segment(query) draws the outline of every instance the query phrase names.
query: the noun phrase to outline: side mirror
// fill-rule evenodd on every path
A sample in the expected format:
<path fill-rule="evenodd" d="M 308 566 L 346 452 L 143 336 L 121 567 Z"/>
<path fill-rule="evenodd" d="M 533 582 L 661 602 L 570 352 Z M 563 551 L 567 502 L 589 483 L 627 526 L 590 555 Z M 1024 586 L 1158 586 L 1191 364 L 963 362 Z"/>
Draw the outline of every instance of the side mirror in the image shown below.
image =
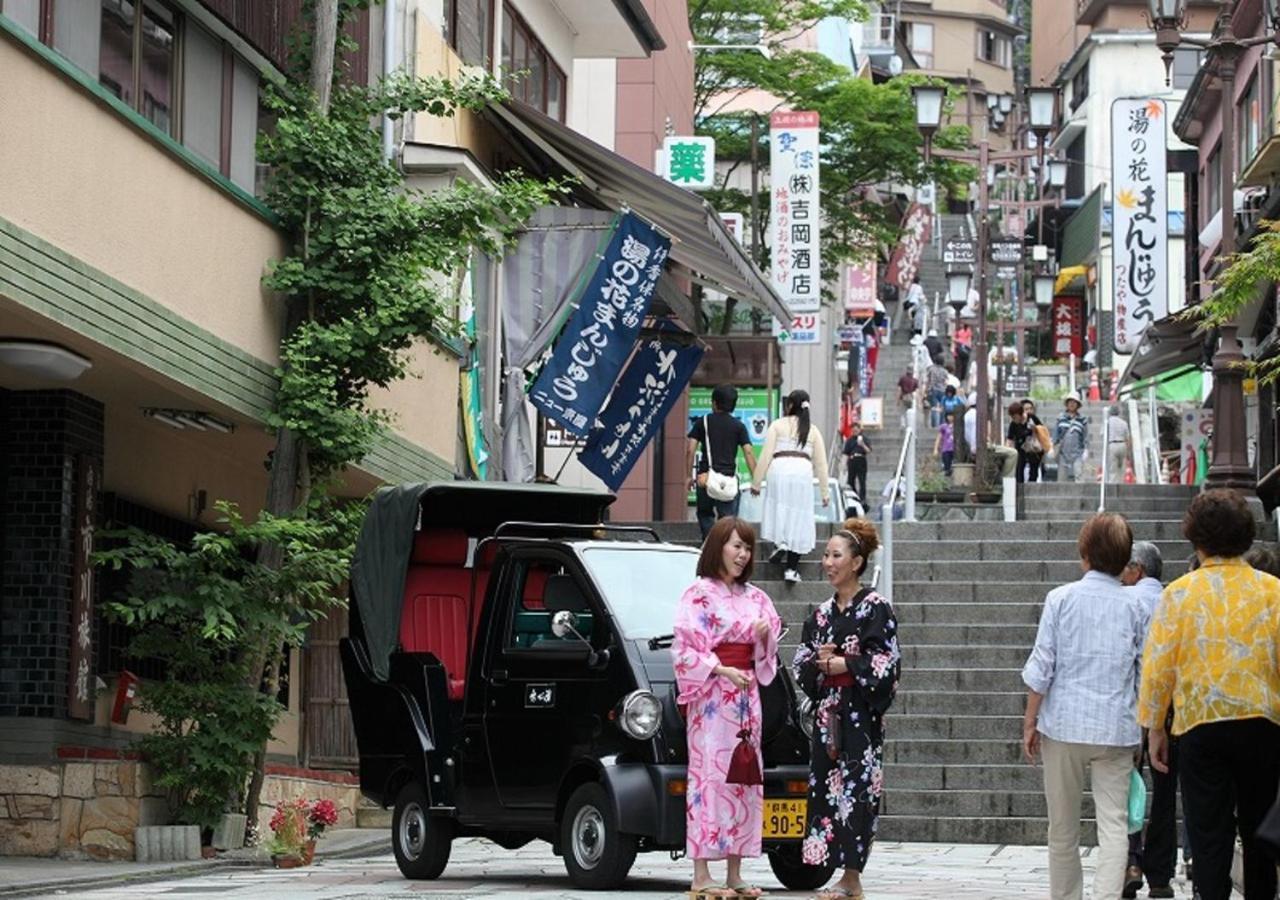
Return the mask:
<path fill-rule="evenodd" d="M 566 638 L 571 634 L 583 639 L 577 630 L 578 618 L 574 612 L 567 610 L 561 610 L 554 613 L 551 622 L 552 633 L 558 638 Z"/>

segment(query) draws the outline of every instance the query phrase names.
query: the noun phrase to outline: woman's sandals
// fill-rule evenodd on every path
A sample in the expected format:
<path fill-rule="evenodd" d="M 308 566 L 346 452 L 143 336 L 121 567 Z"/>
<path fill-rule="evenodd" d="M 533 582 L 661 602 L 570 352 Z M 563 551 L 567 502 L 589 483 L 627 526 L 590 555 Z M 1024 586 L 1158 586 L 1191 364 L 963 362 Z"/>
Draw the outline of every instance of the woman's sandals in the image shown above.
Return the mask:
<path fill-rule="evenodd" d="M 745 883 L 734 887 L 719 885 L 708 885 L 701 888 L 691 888 L 687 893 L 689 900 L 756 900 L 765 896 L 765 892 L 760 888 Z"/>
<path fill-rule="evenodd" d="M 852 890 L 838 885 L 818 891 L 816 895 L 817 900 L 865 900 L 865 895 L 860 888 L 855 892 Z"/>

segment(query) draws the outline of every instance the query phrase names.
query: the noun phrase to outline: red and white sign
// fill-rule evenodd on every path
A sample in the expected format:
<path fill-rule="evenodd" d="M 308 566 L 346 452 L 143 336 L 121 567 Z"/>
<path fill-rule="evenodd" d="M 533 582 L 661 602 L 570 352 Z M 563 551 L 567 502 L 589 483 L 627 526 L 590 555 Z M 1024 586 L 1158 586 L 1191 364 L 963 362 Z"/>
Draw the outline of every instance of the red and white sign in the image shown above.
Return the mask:
<path fill-rule="evenodd" d="M 775 319 L 774 326 L 774 333 L 780 343 L 793 344 L 819 344 L 821 331 L 820 316 L 816 313 L 796 315 L 785 329 L 780 327 Z"/>
<path fill-rule="evenodd" d="M 918 271 L 924 247 L 928 242 L 931 234 L 932 218 L 930 209 L 926 206 L 916 203 L 910 207 L 903 221 L 903 233 L 899 243 L 890 260 L 886 274 L 886 282 L 897 285 L 904 294 Z"/>
<path fill-rule="evenodd" d="M 864 319 L 873 316 L 875 312 L 877 264 L 874 259 L 857 265 L 846 265 L 844 284 L 844 308 L 853 318 Z"/>
<path fill-rule="evenodd" d="M 817 312 L 820 307 L 821 293 L 819 179 L 819 114 L 815 112 L 777 111 L 770 115 L 770 142 L 772 283 L 776 291 L 793 314 Z"/>
<path fill-rule="evenodd" d="M 1073 354 L 1079 359 L 1084 353 L 1084 336 L 1082 298 L 1074 296 L 1058 296 L 1053 299 L 1051 311 L 1051 318 L 1053 330 L 1053 356 L 1057 358 L 1065 358 Z"/>
<path fill-rule="evenodd" d="M 1168 314 L 1168 258 L 1166 108 L 1163 100 L 1152 99 L 1116 99 L 1112 106 L 1112 144 L 1114 345 L 1117 352 L 1134 353 L 1147 326 Z"/>

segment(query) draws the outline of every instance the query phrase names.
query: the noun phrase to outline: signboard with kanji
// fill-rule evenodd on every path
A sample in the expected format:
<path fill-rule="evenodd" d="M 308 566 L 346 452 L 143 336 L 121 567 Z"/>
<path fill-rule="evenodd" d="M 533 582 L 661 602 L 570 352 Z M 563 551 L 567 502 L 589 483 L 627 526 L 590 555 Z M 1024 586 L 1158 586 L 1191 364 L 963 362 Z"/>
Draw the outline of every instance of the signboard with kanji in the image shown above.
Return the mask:
<path fill-rule="evenodd" d="M 100 467 L 96 459 L 84 455 L 76 457 L 77 471 L 74 526 L 71 533 L 73 570 L 71 611 L 72 615 L 71 644 L 69 650 L 68 718 L 92 721 L 94 717 L 93 638 L 94 570 L 92 557 L 97 511 L 97 501 L 100 488 Z"/>
<path fill-rule="evenodd" d="M 845 268 L 844 291 L 844 309 L 855 318 L 869 318 L 875 314 L 876 287 L 876 272 L 877 264 L 874 259 L 857 265 L 849 264 Z"/>
<path fill-rule="evenodd" d="M 1074 296 L 1058 296 L 1053 299 L 1051 310 L 1051 319 L 1053 330 L 1053 357 L 1064 359 L 1073 354 L 1079 359 L 1084 353 L 1084 339 L 1082 298 Z"/>
<path fill-rule="evenodd" d="M 1010 371 L 1005 374 L 1003 391 L 1006 396 L 1024 396 L 1030 393 L 1031 381 L 1029 373 L 1022 371 Z"/>
<path fill-rule="evenodd" d="M 744 228 L 745 222 L 743 214 L 739 213 L 727 213 L 723 212 L 718 214 L 729 233 L 739 244 L 743 244 L 744 240 Z"/>
<path fill-rule="evenodd" d="M 1114 348 L 1120 353 L 1131 353 L 1136 349 L 1147 326 L 1168 314 L 1168 256 L 1166 110 L 1162 99 L 1117 99 L 1112 106 L 1112 136 Z"/>
<path fill-rule="evenodd" d="M 903 220 L 901 238 L 890 259 L 886 272 L 885 281 L 898 287 L 905 294 L 919 268 L 924 248 L 930 238 L 932 223 L 932 214 L 929 207 L 916 203 L 909 208 Z"/>
<path fill-rule="evenodd" d="M 821 291 L 819 181 L 819 116 L 817 112 L 775 111 L 770 116 L 771 140 L 771 212 L 772 280 L 774 288 L 793 314 L 817 312 L 820 306 Z"/>
<path fill-rule="evenodd" d="M 1006 239 L 996 239 L 989 242 L 989 259 L 994 264 L 1015 265 L 1021 262 L 1023 257 L 1023 242 L 1019 239 Z"/>
<path fill-rule="evenodd" d="M 943 262 L 948 265 L 972 265 L 976 263 L 975 244 L 971 239 L 964 237 L 952 237 L 945 242 L 943 253 Z"/>
<path fill-rule="evenodd" d="M 696 136 L 667 136 L 664 141 L 662 158 L 663 164 L 662 174 L 665 179 L 679 186 L 697 190 L 709 189 L 714 186 L 715 172 L 715 138 Z"/>
<path fill-rule="evenodd" d="M 815 313 L 807 313 L 795 316 L 789 324 L 783 326 L 774 319 L 774 334 L 777 338 L 779 343 L 796 344 L 816 344 L 820 343 L 821 324 L 819 315 Z"/>

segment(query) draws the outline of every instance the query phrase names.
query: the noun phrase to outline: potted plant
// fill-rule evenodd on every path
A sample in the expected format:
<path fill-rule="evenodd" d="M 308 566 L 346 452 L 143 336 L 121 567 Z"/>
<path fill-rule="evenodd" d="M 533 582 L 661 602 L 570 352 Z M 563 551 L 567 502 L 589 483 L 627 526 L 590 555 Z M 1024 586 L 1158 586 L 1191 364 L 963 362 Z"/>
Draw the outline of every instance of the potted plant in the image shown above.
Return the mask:
<path fill-rule="evenodd" d="M 321 799 L 316 801 L 311 805 L 307 814 L 307 827 L 308 843 L 307 860 L 308 864 L 312 861 L 317 840 L 323 835 L 325 828 L 335 825 L 338 819 L 338 813 L 335 805 L 331 799 Z"/>
<path fill-rule="evenodd" d="M 292 868 L 309 864 L 314 852 L 314 842 L 309 836 L 308 809 L 305 801 L 297 800 L 290 803 L 283 803 L 277 806 L 269 824 L 272 835 L 267 845 L 273 864 L 278 868 Z"/>

